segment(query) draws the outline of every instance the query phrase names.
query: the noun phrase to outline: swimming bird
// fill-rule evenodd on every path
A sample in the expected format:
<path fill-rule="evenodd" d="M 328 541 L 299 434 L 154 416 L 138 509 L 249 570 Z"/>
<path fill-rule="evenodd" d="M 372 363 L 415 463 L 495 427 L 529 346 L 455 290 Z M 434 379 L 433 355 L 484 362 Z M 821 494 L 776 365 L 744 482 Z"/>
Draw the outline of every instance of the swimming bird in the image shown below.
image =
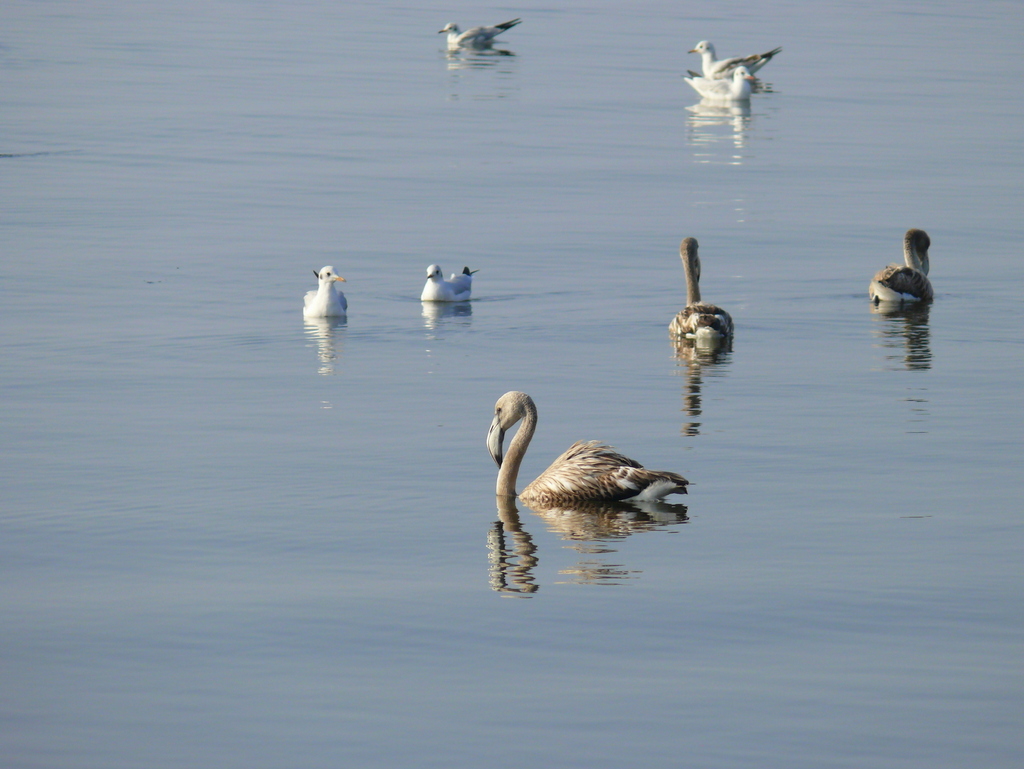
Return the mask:
<path fill-rule="evenodd" d="M 319 272 L 313 271 L 319 281 L 319 286 L 317 290 L 307 292 L 304 299 L 304 317 L 311 318 L 342 316 L 346 315 L 347 307 L 347 301 L 343 293 L 337 289 L 336 282 L 345 282 L 345 278 L 335 274 L 333 266 L 324 266 Z"/>
<path fill-rule="evenodd" d="M 464 267 L 462 274 L 452 274 L 448 281 L 444 280 L 441 268 L 435 264 L 431 264 L 427 269 L 427 280 L 420 297 L 421 301 L 431 301 L 454 302 L 466 301 L 470 299 L 472 284 L 472 277 L 478 270 L 470 271 L 468 267 Z"/>
<path fill-rule="evenodd" d="M 637 462 L 596 441 L 576 442 L 518 495 L 523 504 L 546 507 L 589 501 L 619 501 L 623 500 L 654 501 L 674 493 L 687 493 L 688 480 L 676 473 L 646 470 Z M 499 468 L 496 489 L 497 496 L 516 497 L 515 485 L 522 460 L 536 428 L 537 409 L 532 397 L 522 392 L 510 391 L 497 400 L 486 443 L 489 452 Z M 510 444 L 507 455 L 503 455 L 504 434 L 519 421 L 523 421 Z"/>
<path fill-rule="evenodd" d="M 697 344 L 712 344 L 731 336 L 733 332 L 733 322 L 730 315 L 719 307 L 701 302 L 699 283 L 701 267 L 698 255 L 698 241 L 691 237 L 687 237 L 682 241 L 680 252 L 687 284 L 687 306 L 677 314 L 669 326 L 670 334 L 677 338 L 694 339 Z"/>
<path fill-rule="evenodd" d="M 518 18 L 492 26 L 486 26 L 474 27 L 461 33 L 457 24 L 450 22 L 437 33 L 447 33 L 447 44 L 449 50 L 456 50 L 460 48 L 488 48 L 492 46 L 494 38 L 501 33 L 521 23 L 521 19 Z"/>
<path fill-rule="evenodd" d="M 876 305 L 880 302 L 896 302 L 931 301 L 933 297 L 933 290 L 927 275 L 929 271 L 929 263 L 928 250 L 930 246 L 930 238 L 923 230 L 912 228 L 907 231 L 904 238 L 904 254 L 905 266 L 890 265 L 876 273 L 869 286 L 869 297 Z"/>
<path fill-rule="evenodd" d="M 705 77 L 689 77 L 683 78 L 706 100 L 721 103 L 726 102 L 730 103 L 735 102 L 749 101 L 752 91 L 753 77 L 745 67 L 741 66 L 732 71 L 731 79 L 712 79 Z"/>
<path fill-rule="evenodd" d="M 744 66 L 751 75 L 755 73 L 770 61 L 777 54 L 781 52 L 781 46 L 762 54 L 756 54 L 743 57 L 736 57 L 720 60 L 716 60 L 716 53 L 713 44 L 707 41 L 700 41 L 689 53 L 700 53 L 702 57 L 702 69 L 704 77 L 710 79 L 729 79 L 737 67 Z"/>

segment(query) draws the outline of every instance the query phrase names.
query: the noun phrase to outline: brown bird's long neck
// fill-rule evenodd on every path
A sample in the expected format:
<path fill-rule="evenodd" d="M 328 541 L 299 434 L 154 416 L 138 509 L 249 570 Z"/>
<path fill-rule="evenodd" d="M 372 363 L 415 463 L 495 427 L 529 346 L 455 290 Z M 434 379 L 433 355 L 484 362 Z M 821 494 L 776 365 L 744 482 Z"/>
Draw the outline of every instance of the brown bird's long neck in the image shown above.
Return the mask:
<path fill-rule="evenodd" d="M 688 254 L 684 260 L 685 273 L 687 288 L 687 306 L 692 305 L 699 304 L 701 300 L 699 285 L 698 268 L 696 268 L 695 260 L 691 259 Z"/>
<path fill-rule="evenodd" d="M 904 257 L 906 266 L 928 275 L 929 268 L 927 252 L 922 255 L 918 250 L 915 243 L 910 238 L 906 238 L 904 245 Z"/>
<path fill-rule="evenodd" d="M 499 469 L 496 490 L 497 495 L 516 497 L 515 487 L 521 463 L 535 431 L 537 416 L 536 407 L 531 403 L 526 403 L 526 413 L 512 441 Z"/>

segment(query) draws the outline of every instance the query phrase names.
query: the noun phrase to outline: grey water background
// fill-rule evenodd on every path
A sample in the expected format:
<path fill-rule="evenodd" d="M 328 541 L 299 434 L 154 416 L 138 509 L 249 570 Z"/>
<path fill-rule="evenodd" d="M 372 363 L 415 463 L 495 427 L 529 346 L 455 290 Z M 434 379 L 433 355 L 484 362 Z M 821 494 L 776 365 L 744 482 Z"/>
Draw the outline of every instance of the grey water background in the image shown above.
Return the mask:
<path fill-rule="evenodd" d="M 1024 760 L 1024 650 L 1021 551 L 1022 201 L 1021 10 L 1016 2 L 522 3 L 517 5 L 302 2 L 72 3 L 7 1 L 0 11 L 0 501 L 0 762 L 6 767 L 394 767 L 399 766 L 1010 767 Z M 652 468 L 676 470 L 692 480 L 691 493 L 649 513 L 498 511 L 484 438 L 495 399 L 510 388 L 532 393 L 541 415 L 520 485 L 576 439 L 603 439 Z M 704 110 L 680 75 L 700 62 L 686 51 L 703 38 L 725 55 L 782 47 L 749 110 Z M 733 351 L 712 358 L 673 348 L 666 327 L 686 297 L 677 244 L 686 235 L 700 239 L 704 297 L 731 310 L 738 326 Z M 865 296 L 871 274 L 899 257 L 908 226 L 929 231 L 935 304 L 924 313 L 873 314 Z M 416 300 L 429 263 L 477 269 L 473 303 L 434 312 Z M 344 324 L 302 322 L 302 296 L 325 263 L 345 275 L 350 314 Z M 524 22 L 498 40 L 506 55 L 448 57 L 436 29 L 519 18 Z"/>

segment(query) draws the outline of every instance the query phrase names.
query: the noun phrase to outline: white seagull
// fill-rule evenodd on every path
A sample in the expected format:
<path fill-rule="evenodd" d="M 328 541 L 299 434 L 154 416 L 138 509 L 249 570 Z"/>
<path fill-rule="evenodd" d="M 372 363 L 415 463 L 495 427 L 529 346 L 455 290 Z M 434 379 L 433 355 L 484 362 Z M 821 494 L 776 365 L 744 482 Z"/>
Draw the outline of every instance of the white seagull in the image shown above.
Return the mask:
<path fill-rule="evenodd" d="M 755 73 L 766 64 L 783 49 L 779 47 L 763 54 L 756 54 L 743 57 L 734 57 L 718 61 L 713 44 L 707 41 L 700 41 L 689 53 L 700 53 L 702 57 L 702 69 L 704 77 L 710 79 L 726 79 L 732 76 L 733 71 L 740 66 L 745 66 L 750 74 Z"/>
<path fill-rule="evenodd" d="M 890 265 L 877 272 L 869 286 L 869 297 L 873 303 L 888 302 L 928 302 L 933 300 L 933 289 L 927 276 L 930 265 L 928 250 L 930 246 L 930 238 L 923 230 L 912 228 L 906 232 L 904 240 L 904 256 L 905 266 Z"/>
<path fill-rule="evenodd" d="M 657 501 L 673 493 L 687 494 L 688 480 L 675 472 L 647 470 L 637 462 L 596 441 L 575 443 L 552 463 L 538 478 L 524 488 L 518 496 L 523 503 L 531 506 L 548 507 L 592 501 Z M 516 497 L 515 485 L 522 460 L 535 431 L 537 420 L 537 410 L 533 398 L 522 392 L 510 391 L 497 400 L 486 441 L 488 451 L 499 468 L 495 494 L 501 497 Z M 504 434 L 521 420 L 521 424 L 510 444 L 507 456 L 503 451 Z"/>
<path fill-rule="evenodd" d="M 491 47 L 496 36 L 520 23 L 521 19 L 518 18 L 492 26 L 482 26 L 469 29 L 462 33 L 455 22 L 450 22 L 437 33 L 447 33 L 447 41 L 448 49 L 453 51 L 462 48 L 474 48 L 479 49 Z"/>
<path fill-rule="evenodd" d="M 427 279 L 420 297 L 421 301 L 459 302 L 470 300 L 472 285 L 472 275 L 479 270 L 470 271 L 468 267 L 464 267 L 463 272 L 459 274 L 453 273 L 447 281 L 443 279 L 443 274 L 439 265 L 433 264 L 427 268 Z"/>
<path fill-rule="evenodd" d="M 345 282 L 345 278 L 335 273 L 333 266 L 324 266 L 319 272 L 313 271 L 319 282 L 318 290 L 307 292 L 304 299 L 304 317 L 313 318 L 345 316 L 347 309 L 347 301 L 343 293 L 337 289 L 336 282 Z"/>
<path fill-rule="evenodd" d="M 720 103 L 728 103 L 749 101 L 752 91 L 751 83 L 755 80 L 744 66 L 739 66 L 733 72 L 731 79 L 710 79 L 706 77 L 688 77 L 684 78 L 705 100 Z"/>

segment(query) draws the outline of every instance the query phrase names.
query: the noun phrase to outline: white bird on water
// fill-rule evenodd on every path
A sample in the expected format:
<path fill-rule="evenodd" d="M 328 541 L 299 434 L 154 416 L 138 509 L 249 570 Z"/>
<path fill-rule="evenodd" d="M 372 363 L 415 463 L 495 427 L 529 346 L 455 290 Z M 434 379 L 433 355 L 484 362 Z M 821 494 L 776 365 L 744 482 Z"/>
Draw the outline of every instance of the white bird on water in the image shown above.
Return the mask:
<path fill-rule="evenodd" d="M 730 79 L 710 79 L 706 77 L 689 77 L 683 78 L 707 101 L 721 103 L 729 103 L 749 101 L 752 91 L 753 77 L 745 67 L 739 66 L 733 72 Z"/>
<path fill-rule="evenodd" d="M 647 470 L 637 462 L 596 441 L 576 442 L 518 495 L 522 503 L 533 506 L 547 507 L 591 501 L 657 501 L 672 493 L 687 493 L 688 480 L 673 472 Z M 522 392 L 510 391 L 497 400 L 486 443 L 490 454 L 499 467 L 496 494 L 502 497 L 516 497 L 515 485 L 522 460 L 536 428 L 537 410 L 533 398 Z M 504 433 L 521 420 L 521 424 L 510 444 L 507 455 L 503 455 Z"/>
<path fill-rule="evenodd" d="M 765 65 L 777 54 L 783 49 L 779 47 L 765 53 L 739 57 L 717 60 L 714 45 L 708 41 L 700 41 L 689 53 L 700 53 L 702 57 L 702 70 L 704 78 L 711 79 L 729 79 L 737 67 L 744 66 L 750 74 L 754 74 Z"/>
<path fill-rule="evenodd" d="M 670 333 L 673 337 L 681 339 L 693 339 L 697 345 L 703 346 L 714 345 L 733 335 L 733 322 L 730 315 L 720 307 L 701 302 L 699 283 L 701 267 L 698 255 L 698 244 L 696 239 L 688 237 L 681 243 L 680 254 L 683 264 L 687 287 L 687 306 L 677 314 L 669 326 Z"/>
<path fill-rule="evenodd" d="M 905 266 L 890 265 L 877 272 L 869 286 L 869 297 L 876 305 L 880 302 L 902 302 L 931 301 L 934 295 L 931 284 L 927 276 L 930 266 L 928 251 L 931 240 L 925 231 L 913 228 L 906 232 L 904 240 L 904 256 Z"/>
<path fill-rule="evenodd" d="M 307 292 L 304 299 L 304 317 L 311 318 L 345 316 L 347 309 L 347 301 L 343 293 L 337 289 L 336 282 L 345 282 L 345 278 L 335 273 L 333 266 L 324 266 L 319 272 L 313 271 L 319 282 L 318 290 Z"/>
<path fill-rule="evenodd" d="M 433 264 L 427 268 L 427 279 L 420 297 L 421 301 L 459 302 L 470 300 L 472 285 L 472 277 L 478 270 L 470 271 L 468 267 L 464 267 L 463 272 L 459 274 L 453 273 L 447 281 L 443 279 L 443 274 L 439 265 Z"/>
<path fill-rule="evenodd" d="M 521 23 L 521 19 L 518 18 L 492 26 L 482 26 L 469 29 L 461 33 L 458 25 L 453 22 L 449 22 L 438 33 L 447 33 L 447 45 L 449 50 L 456 50 L 460 48 L 472 48 L 481 49 L 491 47 L 496 36 L 509 29 Z"/>

